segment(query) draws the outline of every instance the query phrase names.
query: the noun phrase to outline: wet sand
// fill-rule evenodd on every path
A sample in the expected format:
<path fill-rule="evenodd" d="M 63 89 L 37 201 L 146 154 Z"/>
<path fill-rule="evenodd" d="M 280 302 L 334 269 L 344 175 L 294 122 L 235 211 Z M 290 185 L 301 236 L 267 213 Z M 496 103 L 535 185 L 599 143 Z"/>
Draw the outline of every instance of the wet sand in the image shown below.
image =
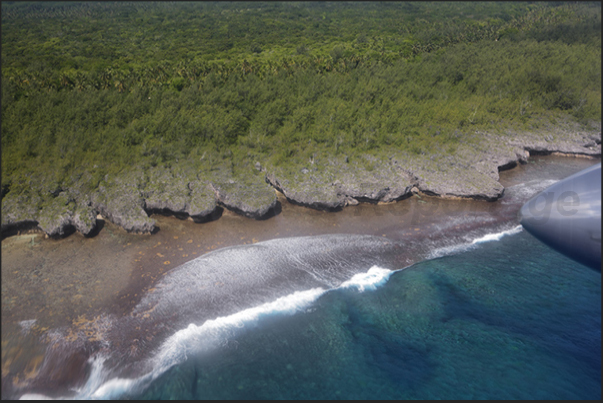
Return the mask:
<path fill-rule="evenodd" d="M 417 256 L 428 252 L 425 240 L 465 231 L 461 218 L 473 216 L 488 216 L 491 220 L 505 222 L 514 219 L 520 205 L 468 200 L 450 200 L 421 196 L 386 205 L 360 204 L 332 214 L 290 204 L 280 195 L 282 212 L 274 217 L 261 221 L 246 218 L 225 210 L 217 220 L 201 224 L 166 216 L 154 216 L 160 229 L 154 235 L 133 235 L 108 222 L 103 222 L 103 227 L 95 237 L 88 238 L 75 234 L 61 240 L 47 239 L 39 232 L 5 238 L 2 243 L 2 397 L 8 396 L 4 391 L 25 386 L 36 377 L 44 357 L 49 330 L 64 327 L 80 330 L 90 340 L 95 340 L 102 331 L 102 316 L 109 314 L 119 317 L 128 314 L 157 280 L 171 269 L 211 251 L 225 247 L 259 242 L 277 238 L 340 233 L 373 235 L 415 244 L 415 255 L 407 257 L 409 265 Z M 544 177 L 562 178 L 601 161 L 548 156 L 532 158 L 529 163 L 501 173 L 501 183 L 506 187 Z M 51 377 L 56 387 L 71 385 L 75 378 L 85 376 L 87 355 L 84 351 L 67 358 Z"/>

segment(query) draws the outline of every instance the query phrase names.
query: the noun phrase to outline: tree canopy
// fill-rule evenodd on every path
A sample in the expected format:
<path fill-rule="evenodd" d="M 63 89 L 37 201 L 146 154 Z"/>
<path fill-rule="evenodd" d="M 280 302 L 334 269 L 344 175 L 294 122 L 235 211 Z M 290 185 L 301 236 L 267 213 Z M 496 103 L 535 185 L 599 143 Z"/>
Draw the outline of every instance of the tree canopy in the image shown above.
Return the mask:
<path fill-rule="evenodd" d="M 393 148 L 419 154 L 441 151 L 453 152 L 458 141 L 469 141 L 468 133 L 512 127 L 522 130 L 558 119 L 571 119 L 585 124 L 601 116 L 601 3 L 457 2 L 228 2 L 2 2 L 2 180 L 34 170 L 54 170 L 60 175 L 95 167 L 105 172 L 136 166 L 164 165 L 188 157 L 207 169 L 228 159 L 234 169 L 246 169 L 254 160 L 267 160 L 277 166 L 293 159 L 307 159 L 318 151 L 336 154 L 379 153 Z"/>

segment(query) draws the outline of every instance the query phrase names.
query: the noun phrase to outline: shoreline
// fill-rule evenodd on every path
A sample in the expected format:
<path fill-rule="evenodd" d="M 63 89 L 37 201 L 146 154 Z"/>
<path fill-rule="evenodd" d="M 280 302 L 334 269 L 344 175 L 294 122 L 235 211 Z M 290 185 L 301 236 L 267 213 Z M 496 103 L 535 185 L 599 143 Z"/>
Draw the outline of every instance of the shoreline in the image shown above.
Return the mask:
<path fill-rule="evenodd" d="M 85 173 L 62 184 L 31 177 L 27 189 L 3 194 L 1 231 L 2 239 L 37 228 L 53 238 L 63 238 L 77 231 L 85 236 L 96 236 L 100 230 L 98 216 L 124 228 L 128 233 L 149 234 L 157 232 L 156 221 L 150 217 L 158 212 L 203 222 L 219 219 L 224 209 L 258 220 L 266 220 L 279 214 L 282 207 L 276 195 L 281 194 L 291 203 L 323 211 L 340 211 L 344 208 L 362 203 L 388 203 L 403 200 L 417 194 L 439 197 L 445 199 L 465 199 L 495 201 L 502 197 L 505 188 L 499 183 L 499 173 L 525 163 L 531 156 L 552 155 L 585 158 L 601 158 L 601 131 L 576 132 L 565 129 L 554 134 L 559 138 L 552 143 L 552 136 L 539 133 L 518 133 L 509 139 L 485 133 L 480 145 L 460 145 L 455 155 L 436 155 L 437 163 L 433 163 L 434 156 L 390 155 L 388 160 L 365 155 L 358 161 L 348 163 L 348 157 L 327 159 L 320 164 L 314 161 L 303 167 L 294 166 L 286 168 L 264 167 L 258 162 L 253 172 L 241 178 L 222 173 L 210 178 L 184 164 L 167 168 L 156 167 L 147 172 L 133 171 L 105 177 L 97 186 L 91 184 L 91 174 Z"/>
<path fill-rule="evenodd" d="M 73 350 L 65 354 L 64 364 L 44 377 L 72 385 L 89 371 L 85 352 L 99 343 L 94 341 L 106 324 L 107 317 L 121 318 L 132 310 L 166 272 L 206 253 L 231 246 L 251 244 L 271 239 L 339 233 L 372 235 L 407 245 L 409 250 L 400 255 L 400 264 L 407 265 L 426 254 L 433 242 L 443 242 L 467 232 L 515 220 L 519 204 L 489 203 L 472 200 L 452 200 L 418 194 L 399 203 L 379 204 L 360 203 L 333 214 L 294 205 L 278 195 L 282 213 L 268 220 L 256 221 L 224 209 L 219 219 L 200 224 L 172 217 L 153 215 L 160 229 L 156 234 L 134 235 L 107 220 L 96 237 L 73 236 L 60 239 L 45 239 L 41 233 L 7 238 L 2 241 L 3 301 L 2 305 L 3 339 L 7 344 L 3 346 L 3 391 L 13 389 L 35 381 L 45 353 L 45 341 L 51 329 L 63 329 L 72 340 Z M 547 156 L 505 172 L 501 181 L 510 189 L 529 172 L 555 163 L 570 167 L 573 172 L 592 164 L 590 160 Z M 25 337 L 20 321 L 37 319 Z M 466 217 L 488 218 L 467 221 Z M 502 200 L 512 196 L 509 192 Z"/>

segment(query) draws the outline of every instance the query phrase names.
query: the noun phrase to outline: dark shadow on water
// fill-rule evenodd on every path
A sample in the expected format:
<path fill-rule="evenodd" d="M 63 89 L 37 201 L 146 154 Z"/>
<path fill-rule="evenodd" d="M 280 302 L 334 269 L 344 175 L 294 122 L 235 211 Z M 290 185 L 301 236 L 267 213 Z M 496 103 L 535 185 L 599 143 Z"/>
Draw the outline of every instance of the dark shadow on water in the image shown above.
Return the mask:
<path fill-rule="evenodd" d="M 468 288 L 463 277 L 456 278 L 450 275 L 452 267 L 448 267 L 448 273 L 428 271 L 427 276 L 439 295 L 444 311 L 441 321 L 459 320 L 469 322 L 478 322 L 510 335 L 516 335 L 527 338 L 558 357 L 572 357 L 596 372 L 601 370 L 600 313 L 593 306 L 601 301 L 586 295 L 584 278 L 571 270 L 573 262 L 568 265 L 565 258 L 554 259 L 548 265 L 544 263 L 549 256 L 535 252 L 537 257 L 520 262 L 509 258 L 504 275 L 495 267 L 481 266 L 481 272 L 473 272 L 476 284 L 489 282 L 485 279 L 496 278 L 496 282 L 490 282 L 491 291 L 501 299 L 501 303 L 496 305 L 491 301 L 482 303 L 476 297 L 484 292 L 478 285 Z M 544 269 L 542 274 L 534 270 L 529 274 L 531 278 L 525 278 L 525 263 L 530 264 L 542 263 Z M 554 290 L 562 285 L 570 297 L 559 296 Z M 515 279 L 523 276 L 524 280 L 519 282 Z M 456 260 L 458 257 L 450 257 L 446 260 Z M 534 294 L 542 297 L 533 298 Z M 505 301 L 517 301 L 511 303 Z"/>
<path fill-rule="evenodd" d="M 88 233 L 85 237 L 86 238 L 92 238 L 97 236 L 104 227 L 105 225 L 105 220 L 103 219 L 96 219 L 96 224 L 93 230 Z"/>
<path fill-rule="evenodd" d="M 151 209 L 145 210 L 148 216 L 151 216 L 156 214 L 168 217 L 174 217 L 180 220 L 185 220 L 190 218 L 196 223 L 205 223 L 217 220 L 221 217 L 223 212 L 223 207 L 217 206 L 210 214 L 203 216 L 190 216 L 189 214 L 180 212 L 174 212 L 168 209 Z"/>
<path fill-rule="evenodd" d="M 253 213 L 249 213 L 236 207 L 232 206 L 227 206 L 220 202 L 218 202 L 221 206 L 241 216 L 260 221 L 268 219 L 280 213 L 282 209 L 280 202 L 277 201 L 277 203 L 274 207 L 270 209 L 262 216 L 258 217 Z"/>
<path fill-rule="evenodd" d="M 35 221 L 27 221 L 22 223 L 14 225 L 10 225 L 3 229 L 1 233 L 1 241 L 8 237 L 13 236 L 19 235 L 32 232 L 44 232 L 38 227 L 38 223 Z"/>
<path fill-rule="evenodd" d="M 195 223 L 206 223 L 211 222 L 217 220 L 222 216 L 224 209 L 217 205 L 213 212 L 208 215 L 204 216 L 191 216 L 191 217 Z"/>
<path fill-rule="evenodd" d="M 148 216 L 150 216 L 154 214 L 156 214 L 169 217 L 173 217 L 177 218 L 181 220 L 185 220 L 190 216 L 186 213 L 174 212 L 168 209 L 147 209 L 149 210 L 144 210 L 146 211 Z"/>
<path fill-rule="evenodd" d="M 76 232 L 76 230 L 75 226 L 71 225 L 68 225 L 64 227 L 63 232 L 62 234 L 55 235 L 49 237 L 56 240 L 63 239 L 71 235 Z"/>
<path fill-rule="evenodd" d="M 295 200 L 285 196 L 285 197 L 289 203 L 296 206 L 305 207 L 312 210 L 330 212 L 338 212 L 343 210 L 343 206 L 339 206 L 334 208 L 330 208 L 325 206 L 321 204 L 308 204 L 300 203 L 296 201 Z"/>
<path fill-rule="evenodd" d="M 511 161 L 506 164 L 502 165 L 498 167 L 498 172 L 499 172 L 511 169 L 517 166 L 518 165 L 517 161 Z M 525 164 L 525 161 L 520 160 L 521 162 Z"/>
<path fill-rule="evenodd" d="M 366 197 L 355 196 L 354 199 L 361 203 L 377 205 L 381 202 L 378 200 Z M 388 203 L 401 201 L 409 198 L 413 196 L 413 192 L 407 192 L 396 198 L 390 200 Z"/>
<path fill-rule="evenodd" d="M 347 301 L 346 311 L 348 320 L 341 324 L 353 335 L 356 349 L 363 349 L 369 354 L 365 354 L 369 367 L 380 370 L 381 377 L 389 380 L 401 389 L 412 390 L 428 380 L 433 374 L 435 364 L 430 356 L 429 347 L 425 344 L 413 342 L 403 335 L 384 328 L 376 318 L 377 312 L 366 308 L 373 305 L 366 302 L 361 294 L 341 293 L 340 297 Z M 375 396 L 377 400 L 383 396 Z M 326 301 L 319 301 L 321 305 Z"/>
<path fill-rule="evenodd" d="M 256 220 L 261 221 L 274 217 L 282 212 L 282 207 L 281 202 L 277 201 L 274 207 L 270 209 L 267 213 L 262 216 L 258 218 L 256 218 Z"/>

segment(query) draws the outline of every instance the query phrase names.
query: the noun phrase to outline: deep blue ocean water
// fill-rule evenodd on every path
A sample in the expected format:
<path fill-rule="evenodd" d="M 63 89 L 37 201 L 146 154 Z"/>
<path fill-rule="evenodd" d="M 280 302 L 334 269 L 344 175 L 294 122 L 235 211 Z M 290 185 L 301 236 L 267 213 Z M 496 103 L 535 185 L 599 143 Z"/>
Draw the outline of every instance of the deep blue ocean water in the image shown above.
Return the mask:
<path fill-rule="evenodd" d="M 290 297 L 291 309 L 263 309 L 261 314 L 248 311 L 235 321 L 211 324 L 212 333 L 191 325 L 192 337 L 180 334 L 179 348 L 187 351 L 185 359 L 142 387 L 134 388 L 127 382 L 116 388 L 121 398 L 171 399 L 601 399 L 601 275 L 555 252 L 524 231 L 496 241 L 481 243 L 469 250 L 423 262 L 393 273 L 380 272 L 367 279 L 359 279 L 351 286 Z M 364 281 L 372 286 L 359 287 Z"/>

